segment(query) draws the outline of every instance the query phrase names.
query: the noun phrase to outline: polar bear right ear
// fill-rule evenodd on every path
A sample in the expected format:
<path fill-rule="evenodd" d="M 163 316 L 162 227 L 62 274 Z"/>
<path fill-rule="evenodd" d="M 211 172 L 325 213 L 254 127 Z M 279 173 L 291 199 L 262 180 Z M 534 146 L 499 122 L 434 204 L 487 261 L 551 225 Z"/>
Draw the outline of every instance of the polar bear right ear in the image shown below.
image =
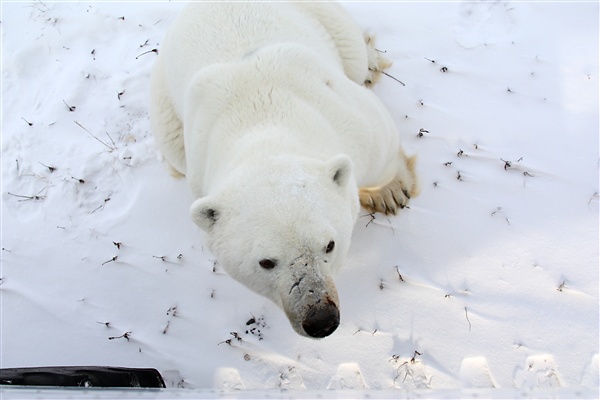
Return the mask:
<path fill-rule="evenodd" d="M 326 169 L 332 181 L 341 187 L 345 187 L 348 182 L 352 176 L 353 164 L 351 160 L 346 154 L 340 154 L 327 161 Z"/>
<path fill-rule="evenodd" d="M 192 221 L 206 231 L 210 231 L 217 221 L 219 217 L 219 213 L 213 203 L 209 198 L 204 197 L 194 201 L 190 209 L 190 213 Z"/>

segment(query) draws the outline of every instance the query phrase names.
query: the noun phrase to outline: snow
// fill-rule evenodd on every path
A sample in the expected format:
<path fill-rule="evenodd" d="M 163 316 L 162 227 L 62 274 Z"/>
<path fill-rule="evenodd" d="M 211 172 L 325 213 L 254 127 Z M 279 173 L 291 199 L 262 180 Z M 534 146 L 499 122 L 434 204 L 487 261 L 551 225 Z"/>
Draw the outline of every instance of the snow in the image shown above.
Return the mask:
<path fill-rule="evenodd" d="M 190 196 L 185 181 L 170 177 L 154 147 L 147 111 L 149 74 L 165 30 L 184 4 L 175 2 L 37 2 L 2 2 L 2 135 L 1 368 L 58 365 L 104 365 L 157 368 L 170 388 L 249 390 L 239 397 L 279 387 L 317 397 L 327 388 L 357 395 L 435 397 L 513 396 L 598 397 L 598 374 L 598 205 L 599 135 L 598 76 L 598 2 L 521 2 L 499 1 L 454 2 L 343 3 L 344 7 L 368 30 L 376 34 L 378 47 L 395 63 L 386 71 L 403 84 L 384 76 L 374 89 L 395 117 L 407 153 L 416 153 L 423 192 L 396 218 L 362 216 L 356 225 L 347 265 L 337 277 L 342 323 L 333 336 L 317 341 L 295 335 L 282 311 L 227 276 L 203 244 L 201 231 L 189 219 Z"/>

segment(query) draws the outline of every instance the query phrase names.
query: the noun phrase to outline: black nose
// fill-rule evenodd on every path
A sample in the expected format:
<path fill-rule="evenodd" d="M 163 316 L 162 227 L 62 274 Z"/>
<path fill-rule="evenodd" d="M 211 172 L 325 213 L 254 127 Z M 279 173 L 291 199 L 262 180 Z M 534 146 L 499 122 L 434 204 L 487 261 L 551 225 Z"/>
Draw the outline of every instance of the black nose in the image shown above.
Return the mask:
<path fill-rule="evenodd" d="M 323 305 L 316 305 L 310 308 L 309 311 L 305 317 L 303 323 L 303 328 L 308 335 L 315 338 L 323 338 L 332 334 L 336 330 L 339 325 L 340 319 L 339 311 L 336 305 L 333 302 L 329 301 Z"/>

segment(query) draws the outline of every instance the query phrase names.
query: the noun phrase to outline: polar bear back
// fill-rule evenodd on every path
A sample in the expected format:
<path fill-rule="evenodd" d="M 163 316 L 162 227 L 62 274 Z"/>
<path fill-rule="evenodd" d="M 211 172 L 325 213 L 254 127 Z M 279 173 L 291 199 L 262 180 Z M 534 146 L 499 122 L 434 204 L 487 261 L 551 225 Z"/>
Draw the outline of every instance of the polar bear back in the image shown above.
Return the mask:
<path fill-rule="evenodd" d="M 216 63 L 226 63 L 242 59 L 251 55 L 258 49 L 274 43 L 296 43 L 308 46 L 324 58 L 329 65 L 337 65 L 342 69 L 342 63 L 334 43 L 326 29 L 315 18 L 303 11 L 303 7 L 290 3 L 289 7 L 264 2 L 259 9 L 253 3 L 222 2 L 210 3 L 192 3 L 186 7 L 165 37 L 163 59 L 174 63 L 166 67 L 168 84 L 172 93 L 184 93 L 195 73 L 203 68 Z M 183 114 L 182 96 L 173 96 L 173 102 L 178 113 Z"/>
<path fill-rule="evenodd" d="M 185 149 L 185 171 L 193 194 L 199 198 L 215 191 L 239 163 L 253 163 L 275 154 L 291 154 L 325 160 L 339 154 L 347 154 L 353 162 L 356 182 L 362 186 L 375 186 L 385 184 L 393 178 L 398 168 L 398 137 L 394 122 L 385 108 L 372 92 L 361 85 L 369 71 L 365 42 L 361 31 L 339 6 L 333 3 L 282 3 L 212 2 L 191 4 L 185 8 L 168 32 L 162 45 L 158 63 L 163 74 L 165 93 L 177 119 L 183 123 L 183 133 L 172 135 L 178 140 L 182 135 Z"/>

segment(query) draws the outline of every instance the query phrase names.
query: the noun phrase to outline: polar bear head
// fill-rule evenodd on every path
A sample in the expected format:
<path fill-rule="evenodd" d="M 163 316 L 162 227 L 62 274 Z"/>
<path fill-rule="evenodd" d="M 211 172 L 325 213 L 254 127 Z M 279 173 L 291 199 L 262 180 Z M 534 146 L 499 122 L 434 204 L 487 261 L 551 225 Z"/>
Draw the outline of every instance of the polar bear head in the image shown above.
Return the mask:
<path fill-rule="evenodd" d="M 320 338 L 330 335 L 339 325 L 339 301 L 332 275 L 342 264 L 349 247 L 352 231 L 359 209 L 356 183 L 350 158 L 344 155 L 339 155 L 325 162 L 292 156 L 271 157 L 253 166 L 244 165 L 235 169 L 213 194 L 196 200 L 191 207 L 192 220 L 207 232 L 207 244 L 229 275 L 254 291 L 267 297 L 283 309 L 295 331 L 304 336 Z"/>

